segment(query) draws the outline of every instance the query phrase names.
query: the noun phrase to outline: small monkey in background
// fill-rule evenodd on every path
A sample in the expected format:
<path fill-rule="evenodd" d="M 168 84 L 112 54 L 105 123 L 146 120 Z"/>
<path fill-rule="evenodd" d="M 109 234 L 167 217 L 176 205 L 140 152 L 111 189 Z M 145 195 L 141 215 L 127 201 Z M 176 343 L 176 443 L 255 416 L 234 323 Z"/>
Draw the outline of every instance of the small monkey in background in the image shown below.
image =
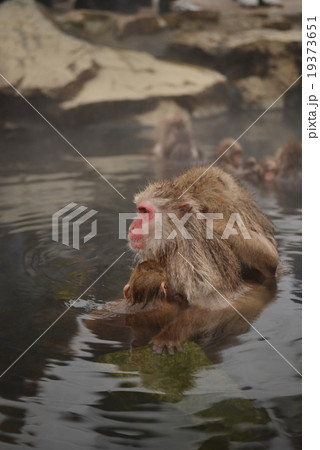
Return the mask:
<path fill-rule="evenodd" d="M 302 146 L 301 142 L 297 141 L 289 141 L 277 150 L 275 157 L 275 159 L 278 171 L 278 178 L 293 182 L 301 181 L 302 177 Z"/>
<path fill-rule="evenodd" d="M 253 184 L 258 184 L 259 180 L 259 174 L 260 166 L 255 157 L 251 156 L 246 160 L 246 161 L 243 166 L 243 169 L 241 174 L 239 175 L 241 179 L 243 179 Z"/>
<path fill-rule="evenodd" d="M 267 155 L 261 159 L 259 166 L 259 178 L 260 182 L 265 183 L 270 183 L 274 182 L 277 176 L 278 172 L 277 162 L 276 161 L 274 157 Z"/>
<path fill-rule="evenodd" d="M 244 169 L 254 170 L 257 167 L 258 163 L 255 157 L 251 156 L 246 160 L 246 161 L 244 165 Z"/>
<path fill-rule="evenodd" d="M 196 144 L 191 122 L 188 116 L 178 113 L 170 113 L 165 118 L 160 121 L 157 131 L 157 142 L 153 150 L 154 154 L 160 158 L 185 162 L 186 161 L 196 161 L 203 158 L 203 152 Z"/>
<path fill-rule="evenodd" d="M 243 149 L 240 143 L 236 141 L 232 138 L 225 138 L 219 142 L 215 150 L 215 158 L 218 159 L 217 163 L 225 170 L 230 173 L 236 175 L 240 171 L 243 161 Z"/>
<path fill-rule="evenodd" d="M 254 184 L 259 184 L 270 189 L 278 189 L 282 190 L 288 188 L 301 188 L 302 168 L 302 147 L 301 142 L 295 141 L 290 141 L 279 148 L 274 156 L 267 155 L 262 158 L 259 163 L 249 165 L 245 167 L 243 177 Z"/>

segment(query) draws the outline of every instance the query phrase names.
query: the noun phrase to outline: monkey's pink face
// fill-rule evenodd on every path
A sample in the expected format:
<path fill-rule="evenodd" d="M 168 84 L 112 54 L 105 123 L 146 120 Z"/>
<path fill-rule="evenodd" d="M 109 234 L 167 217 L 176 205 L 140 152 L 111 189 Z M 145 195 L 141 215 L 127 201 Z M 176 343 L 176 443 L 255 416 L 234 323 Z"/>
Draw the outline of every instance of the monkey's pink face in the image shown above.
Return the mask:
<path fill-rule="evenodd" d="M 271 164 L 269 164 L 266 168 L 264 175 L 264 180 L 268 182 L 273 181 L 276 177 L 277 173 L 277 169 L 275 165 Z"/>
<path fill-rule="evenodd" d="M 235 167 L 240 167 L 243 161 L 243 158 L 242 151 L 235 151 L 232 157 L 233 163 Z"/>
<path fill-rule="evenodd" d="M 272 181 L 274 180 L 276 175 L 276 171 L 273 169 L 269 169 L 267 170 L 266 171 L 264 177 L 265 181 Z"/>
<path fill-rule="evenodd" d="M 145 244 L 145 239 L 144 237 L 148 235 L 153 228 L 154 217 L 156 212 L 154 207 L 148 202 L 142 202 L 137 204 L 138 212 L 138 216 L 134 219 L 129 228 L 129 236 L 130 244 L 132 248 L 138 250 L 144 248 Z"/>

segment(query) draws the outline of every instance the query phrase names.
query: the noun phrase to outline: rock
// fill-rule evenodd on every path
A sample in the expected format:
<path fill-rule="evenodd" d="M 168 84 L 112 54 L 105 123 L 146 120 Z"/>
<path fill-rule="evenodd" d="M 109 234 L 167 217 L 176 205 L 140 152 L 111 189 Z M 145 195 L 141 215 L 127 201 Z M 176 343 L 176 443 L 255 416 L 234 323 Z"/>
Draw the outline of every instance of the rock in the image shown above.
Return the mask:
<path fill-rule="evenodd" d="M 212 10 L 198 10 L 194 11 L 190 10 L 185 10 L 183 11 L 174 11 L 170 13 L 161 15 L 161 19 L 165 22 L 167 28 L 171 29 L 186 28 L 188 29 L 193 28 L 200 28 L 208 26 L 211 26 L 219 21 L 220 13 L 216 11 Z"/>
<path fill-rule="evenodd" d="M 255 76 L 252 76 L 238 80 L 235 84 L 240 94 L 240 107 L 246 109 L 267 109 L 273 101 L 288 87 L 288 82 L 283 82 L 280 86 L 278 80 L 271 78 L 265 79 Z M 284 98 L 280 98 L 277 103 L 276 108 L 283 108 L 284 104 Z"/>
<path fill-rule="evenodd" d="M 130 35 L 134 34 L 145 35 L 152 34 L 158 32 L 162 30 L 166 27 L 166 22 L 159 16 L 152 14 L 143 14 L 145 15 L 131 16 L 119 16 L 116 23 L 116 35 L 121 38 Z"/>
<path fill-rule="evenodd" d="M 76 26 L 83 26 L 85 22 L 86 18 L 86 15 L 84 10 L 70 10 L 65 14 L 64 19 L 67 22 Z"/>
<path fill-rule="evenodd" d="M 98 69 L 92 62 L 90 54 L 90 46 L 82 42 L 60 32 L 53 23 L 42 14 L 33 0 L 13 0 L 0 5 L 0 55 L 3 67 L 2 72 L 7 79 L 25 95 L 40 93 L 53 97 L 72 84 L 94 76 Z M 11 88 L 1 82 L 1 90 L 11 92 Z M 14 17 L 14 28 L 12 24 L 12 17 Z"/>
<path fill-rule="evenodd" d="M 13 0 L 0 5 L 0 55 L 3 74 L 24 96 L 38 95 L 55 100 L 64 111 L 74 108 L 87 107 L 88 114 L 104 114 L 108 104 L 113 115 L 118 108 L 122 113 L 129 113 L 135 107 L 141 112 L 153 108 L 159 100 L 173 100 L 180 103 L 190 111 L 202 104 L 216 104 L 219 109 L 227 107 L 226 78 L 217 71 L 160 61 L 145 53 L 113 49 L 106 46 L 97 46 L 63 33 L 48 17 L 44 16 L 33 0 Z M 0 80 L 0 92 L 12 95 L 13 89 Z M 75 16 L 74 20 L 81 23 L 81 16 Z M 11 25 L 14 16 L 14 26 Z"/>
<path fill-rule="evenodd" d="M 289 11 L 284 14 L 284 18 L 289 20 L 291 22 L 299 25 L 299 27 L 301 27 L 302 17 L 302 12 L 300 7 L 298 10 Z"/>
<path fill-rule="evenodd" d="M 177 12 L 174 12 L 170 13 L 165 13 L 161 15 L 161 18 L 166 22 L 166 26 L 171 29 L 173 29 L 178 28 L 181 24 L 182 20 L 182 16 L 178 13 Z"/>
<path fill-rule="evenodd" d="M 141 5 L 141 1 L 137 0 L 76 0 L 73 6 L 77 9 L 92 10 L 98 10 L 103 11 L 101 10 L 118 11 L 124 13 L 136 13 Z"/>
<path fill-rule="evenodd" d="M 270 105 L 301 73 L 301 30 L 280 31 L 271 29 L 257 29 L 238 33 L 226 36 L 216 32 L 198 31 L 191 33 L 182 33 L 173 39 L 172 48 L 176 54 L 183 55 L 185 61 L 196 58 L 200 62 L 224 73 L 238 92 L 239 96 L 235 95 L 242 103 L 236 105 L 244 108 L 248 107 L 263 108 Z M 275 106 L 280 107 L 281 101 Z"/>
<path fill-rule="evenodd" d="M 110 34 L 112 35 L 115 28 L 115 24 L 117 15 L 115 13 L 104 11 L 78 10 L 71 10 L 64 14 L 55 14 L 54 18 L 60 29 L 83 39 L 88 39 L 92 40 L 92 36 L 98 36 Z"/>
<path fill-rule="evenodd" d="M 176 36 L 172 41 L 171 47 L 174 51 L 185 53 L 188 57 L 192 52 L 202 56 L 206 62 L 210 61 L 216 64 L 220 62 L 228 62 L 228 58 L 236 56 L 240 60 L 242 57 L 245 74 L 248 69 L 246 58 L 248 54 L 253 52 L 260 53 L 261 56 L 276 54 L 289 50 L 292 56 L 297 56 L 292 52 L 301 46 L 301 30 L 293 30 L 282 32 L 276 30 L 262 29 L 253 30 L 227 35 L 207 30 L 188 33 L 182 33 Z"/>
<path fill-rule="evenodd" d="M 93 103 L 123 101 L 145 100 L 157 98 L 173 98 L 177 99 L 185 97 L 189 97 L 192 103 L 191 97 L 195 96 L 205 101 L 205 97 L 210 94 L 211 99 L 216 99 L 218 104 L 222 102 L 218 92 L 225 92 L 226 81 L 225 77 L 216 72 L 187 67 L 165 62 L 161 62 L 146 54 L 126 51 L 114 51 L 102 49 L 92 55 L 94 63 L 100 67 L 95 77 L 85 83 L 80 91 L 71 99 L 63 102 L 62 107 L 67 109 Z"/>
<path fill-rule="evenodd" d="M 180 11 L 179 14 L 181 18 L 193 21 L 211 22 L 216 23 L 214 22 L 218 22 L 220 14 L 219 12 L 212 10 L 204 10 L 200 9 L 202 10 L 188 10 Z"/>
<path fill-rule="evenodd" d="M 205 31 L 184 32 L 180 33 L 174 37 L 171 43 L 171 50 L 178 55 L 178 54 L 186 59 L 196 56 L 202 57 L 204 63 L 208 63 L 210 58 L 218 56 L 220 48 L 222 44 L 222 35 L 219 33 L 213 32 L 210 30 L 203 30 Z"/>
<path fill-rule="evenodd" d="M 277 19 L 271 19 L 266 21 L 264 25 L 265 28 L 269 28 L 277 30 L 284 31 L 292 29 L 293 25 L 291 21 L 281 18 Z"/>
<path fill-rule="evenodd" d="M 201 369 L 211 367 L 212 363 L 207 357 L 198 345 L 192 342 L 187 342 L 183 344 L 183 352 L 177 352 L 172 356 L 165 351 L 160 355 L 155 354 L 150 346 L 136 348 L 131 351 L 127 350 L 102 355 L 98 357 L 97 361 L 105 365 L 103 369 L 121 378 L 126 373 L 139 373 L 142 386 L 157 392 L 162 392 L 163 399 L 168 402 L 177 402 L 183 399 L 184 391 L 193 389 L 195 376 Z"/>

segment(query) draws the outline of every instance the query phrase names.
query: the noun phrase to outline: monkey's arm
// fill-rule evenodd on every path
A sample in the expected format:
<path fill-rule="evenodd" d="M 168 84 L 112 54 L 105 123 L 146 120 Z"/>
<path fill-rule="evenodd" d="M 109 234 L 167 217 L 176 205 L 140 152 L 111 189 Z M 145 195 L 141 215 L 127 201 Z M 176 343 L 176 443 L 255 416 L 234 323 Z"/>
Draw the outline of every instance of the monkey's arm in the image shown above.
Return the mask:
<path fill-rule="evenodd" d="M 242 239 L 237 236 L 230 236 L 230 243 L 239 259 L 242 264 L 250 268 L 257 270 L 267 278 L 274 276 L 279 262 L 279 256 L 274 239 L 270 240 L 262 234 L 256 233 L 250 230 L 251 239 Z"/>
<path fill-rule="evenodd" d="M 279 262 L 279 258 L 276 243 L 273 237 L 267 238 L 264 234 L 248 229 L 250 239 L 244 239 L 238 227 L 237 230 L 239 235 L 230 235 L 227 240 L 232 250 L 239 260 L 242 265 L 251 269 L 253 269 L 261 273 L 265 278 L 274 277 Z M 214 228 L 218 233 L 218 237 L 220 240 L 227 225 L 223 220 Z"/>

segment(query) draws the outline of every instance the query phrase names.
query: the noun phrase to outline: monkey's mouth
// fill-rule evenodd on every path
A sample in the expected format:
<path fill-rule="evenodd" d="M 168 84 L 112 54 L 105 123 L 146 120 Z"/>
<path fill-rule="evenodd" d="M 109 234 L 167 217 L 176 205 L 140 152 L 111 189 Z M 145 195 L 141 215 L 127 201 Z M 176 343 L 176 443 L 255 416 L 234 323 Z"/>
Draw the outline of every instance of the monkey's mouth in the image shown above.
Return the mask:
<path fill-rule="evenodd" d="M 134 249 L 141 249 L 143 246 L 143 240 L 141 234 L 136 235 L 130 229 L 128 237 L 129 238 L 130 246 Z"/>
<path fill-rule="evenodd" d="M 265 175 L 265 180 L 267 181 L 271 181 L 275 178 L 275 174 L 274 170 L 271 170 L 271 169 L 267 171 Z"/>
<path fill-rule="evenodd" d="M 139 249 L 143 248 L 143 241 L 141 240 L 134 240 L 130 239 L 130 246 L 134 249 Z"/>

